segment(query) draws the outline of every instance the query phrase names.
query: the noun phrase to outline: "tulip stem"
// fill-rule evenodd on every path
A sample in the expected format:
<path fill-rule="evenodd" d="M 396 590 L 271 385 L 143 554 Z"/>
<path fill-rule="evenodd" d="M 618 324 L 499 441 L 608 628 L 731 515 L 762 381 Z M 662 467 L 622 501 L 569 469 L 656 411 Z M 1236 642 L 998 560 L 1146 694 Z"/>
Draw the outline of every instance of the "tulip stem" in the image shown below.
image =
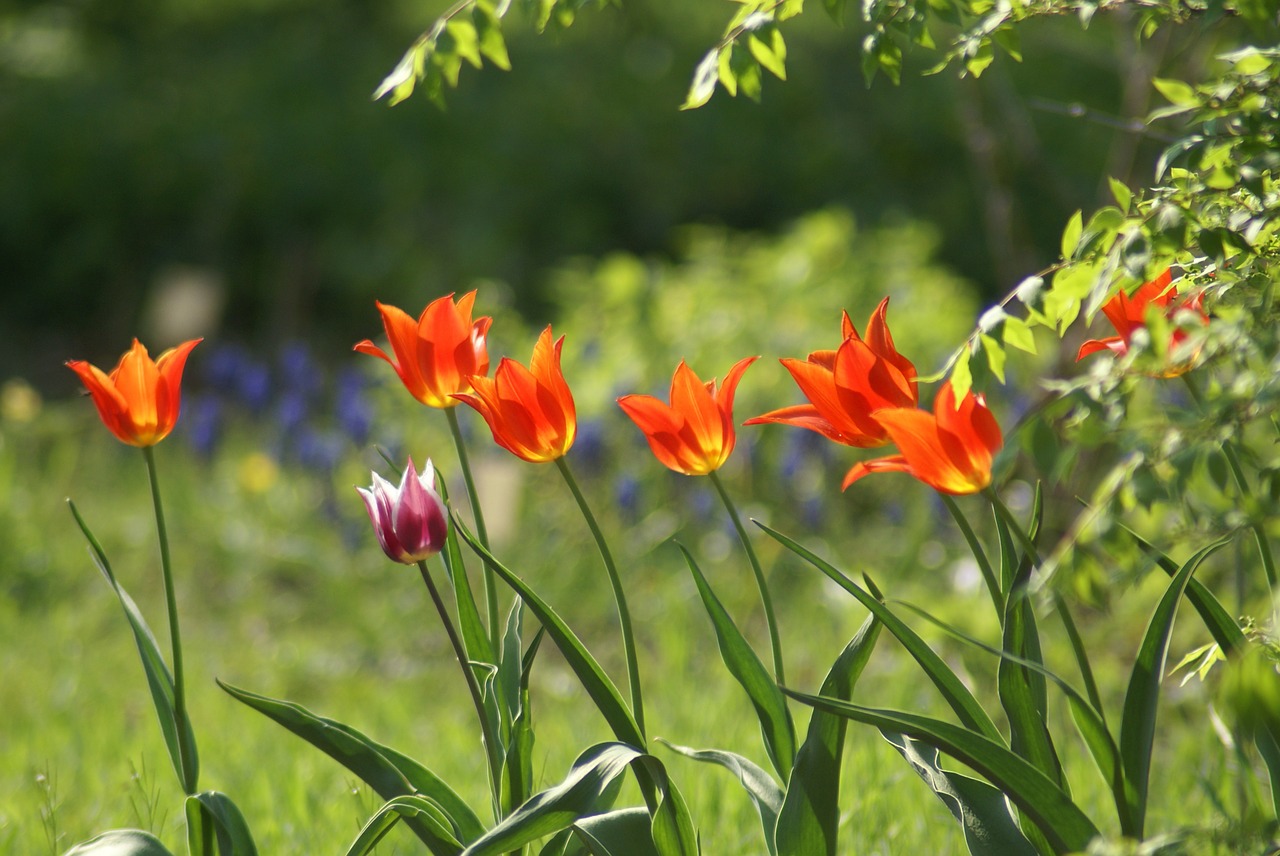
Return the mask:
<path fill-rule="evenodd" d="M 772 601 L 762 568 L 735 505 L 715 470 L 708 473 L 728 512 L 734 526 L 748 556 L 762 600 L 773 656 L 775 677 L 777 684 L 786 684 L 781 645 Z"/>
<path fill-rule="evenodd" d="M 998 616 L 1003 623 L 1004 607 L 1004 596 L 1001 590 L 1001 585 L 985 552 L 973 529 L 955 501 L 950 495 L 938 493 L 960 529 L 978 565 L 991 596 Z"/>
<path fill-rule="evenodd" d="M 175 726 L 183 786 L 189 796 L 196 792 L 198 775 L 194 747 L 190 744 L 188 718 L 185 694 L 185 680 L 181 641 L 168 537 L 153 450 L 153 446 L 144 446 L 142 452 L 146 462 L 155 513 L 172 651 Z"/>
<path fill-rule="evenodd" d="M 476 533 L 480 542 L 486 549 L 490 548 L 487 529 L 456 412 L 456 406 L 445 410 L 457 453 L 476 527 Z M 501 618 L 498 605 L 497 586 L 492 571 L 486 563 L 482 569 L 482 579 L 491 643 L 495 651 L 501 649 Z"/>
<path fill-rule="evenodd" d="M 488 762 L 495 816 L 499 815 L 500 798 L 501 768 L 497 755 L 500 745 L 493 735 L 490 721 L 486 713 L 482 694 L 461 639 L 455 629 L 445 604 L 428 570 L 425 559 L 417 562 L 421 575 L 439 615 L 462 671 L 478 717 Z"/>
<path fill-rule="evenodd" d="M 579 487 L 565 458 L 561 457 L 554 460 L 579 506 L 596 542 L 612 586 L 619 619 L 626 662 L 634 717 L 641 735 L 645 734 L 640 678 L 630 615 L 619 574 L 606 541 Z"/>

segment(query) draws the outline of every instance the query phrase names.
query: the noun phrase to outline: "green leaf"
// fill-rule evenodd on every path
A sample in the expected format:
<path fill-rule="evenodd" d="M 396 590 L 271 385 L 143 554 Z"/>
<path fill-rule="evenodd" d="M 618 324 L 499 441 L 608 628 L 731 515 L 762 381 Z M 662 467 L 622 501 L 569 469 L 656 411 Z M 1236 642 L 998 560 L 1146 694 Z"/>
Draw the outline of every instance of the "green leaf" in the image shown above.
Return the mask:
<path fill-rule="evenodd" d="M 715 749 L 698 750 L 673 744 L 663 740 L 663 744 L 672 750 L 691 759 L 720 766 L 734 774 L 747 792 L 754 804 L 762 825 L 768 852 L 773 855 L 778 852 L 774 845 L 774 833 L 784 796 L 782 789 L 768 773 L 753 762 L 735 753 Z"/>
<path fill-rule="evenodd" d="M 83 519 L 74 503 L 68 500 L 68 507 L 88 543 L 92 559 L 116 595 L 132 631 L 146 677 L 167 750 L 180 784 L 188 791 L 194 790 L 198 779 L 199 766 L 195 738 L 188 719 L 178 722 L 173 679 L 153 633 L 133 600 L 118 582 L 100 544 Z M 184 769 L 183 756 L 180 744 L 184 742 L 189 749 L 191 769 Z"/>
<path fill-rule="evenodd" d="M 824 7 L 834 22 L 838 25 L 843 25 L 844 19 L 844 11 L 847 5 L 848 0 L 823 0 Z"/>
<path fill-rule="evenodd" d="M 710 587 L 693 557 L 683 545 L 677 544 L 687 563 L 707 612 L 714 627 L 722 659 L 730 672 L 746 692 L 755 710 L 769 757 L 780 777 L 785 781 L 790 774 L 796 751 L 794 728 L 785 698 L 774 679 L 737 628 Z"/>
<path fill-rule="evenodd" d="M 128 829 L 105 832 L 68 850 L 64 856 L 174 856 L 152 833 L 139 830 Z"/>
<path fill-rule="evenodd" d="M 448 819 L 440 808 L 428 798 L 416 795 L 404 795 L 389 800 L 366 822 L 346 852 L 346 856 L 364 856 L 370 853 L 388 832 L 402 819 L 411 820 L 418 825 L 430 829 L 439 840 L 451 843 L 453 853 L 461 853 L 462 845 L 453 838 Z"/>
<path fill-rule="evenodd" d="M 972 387 L 973 379 L 971 367 L 971 349 L 968 342 L 962 347 L 952 367 L 950 381 L 955 399 L 958 403 L 963 400 Z"/>
<path fill-rule="evenodd" d="M 1001 383 L 1005 383 L 1005 376 L 1004 369 L 1006 361 L 1006 354 L 1001 343 L 991 336 L 984 333 L 979 335 L 979 339 L 986 357 L 989 368 Z"/>
<path fill-rule="evenodd" d="M 660 856 L 699 856 L 699 841 L 686 802 L 675 784 L 671 782 L 661 761 L 651 755 L 644 755 L 635 762 L 638 777 L 642 774 L 656 785 L 658 793 L 657 805 L 651 807 L 651 829 L 653 841 Z"/>
<path fill-rule="evenodd" d="M 1069 219 L 1062 235 L 1060 247 L 1063 259 L 1068 260 L 1072 258 L 1079 244 L 1083 229 L 1083 216 L 1081 210 L 1077 210 Z"/>
<path fill-rule="evenodd" d="M 721 51 L 718 47 L 708 52 L 699 63 L 695 70 L 693 78 L 684 103 L 680 106 L 681 110 L 695 109 L 707 103 L 713 95 L 717 81 L 722 78 L 723 74 L 721 70 Z"/>
<path fill-rule="evenodd" d="M 660 856 L 652 841 L 651 821 L 648 811 L 642 807 L 631 807 L 584 818 L 569 827 L 574 840 L 563 849 L 555 852 L 555 856 Z M 553 856 L 544 849 L 541 856 Z"/>
<path fill-rule="evenodd" d="M 1132 192 L 1124 183 L 1110 176 L 1108 179 L 1110 189 L 1120 209 L 1127 212 L 1130 206 L 1132 199 Z"/>
<path fill-rule="evenodd" d="M 833 566 L 792 539 L 757 521 L 753 521 L 763 530 L 801 558 L 813 565 L 851 594 L 870 611 L 916 660 L 941 693 L 965 727 L 983 735 L 992 742 L 1001 743 L 1002 737 L 990 718 L 965 685 L 945 663 L 924 641 L 877 598 L 866 592 Z"/>
<path fill-rule="evenodd" d="M 1014 316 L 1007 316 L 1002 327 L 1002 338 L 1005 345 L 1016 348 L 1032 355 L 1037 353 L 1034 337 L 1029 325 L 1023 320 Z"/>
<path fill-rule="evenodd" d="M 498 664 L 494 649 L 496 641 L 490 641 L 485 624 L 481 617 L 467 574 L 456 531 L 450 526 L 446 540 L 446 548 L 440 553 L 454 593 L 459 625 L 468 659 L 486 664 Z M 437 477 L 436 481 L 438 490 L 447 508 L 450 500 L 444 477 Z"/>
<path fill-rule="evenodd" d="M 775 26 L 768 26 L 754 32 L 749 33 L 747 37 L 747 45 L 750 52 L 757 62 L 781 80 L 786 80 L 785 62 L 786 58 L 786 47 L 780 30 Z"/>
<path fill-rule="evenodd" d="M 474 813 L 445 783 L 417 762 L 372 740 L 353 728 L 331 719 L 321 717 L 294 703 L 272 699 L 231 686 L 219 680 L 218 684 L 233 697 L 267 716 L 336 760 L 367 784 L 385 800 L 414 793 L 425 795 L 442 808 L 451 823 L 453 837 L 465 843 L 479 836 L 484 828 Z M 456 852 L 449 840 L 439 836 L 431 826 L 413 817 L 405 820 L 435 856 L 451 856 Z"/>
<path fill-rule="evenodd" d="M 511 852 L 536 839 L 550 835 L 597 811 L 603 796 L 609 792 L 612 782 L 643 754 L 639 749 L 622 743 L 610 742 L 591 746 L 579 756 L 562 782 L 532 797 L 463 851 L 464 856 L 494 856 Z"/>
<path fill-rule="evenodd" d="M 1000 790 L 985 782 L 940 768 L 938 749 L 898 733 L 883 730 L 882 735 L 904 758 L 962 824 L 968 852 L 976 856 L 1036 856 L 1037 851 L 1019 829 Z"/>
<path fill-rule="evenodd" d="M 786 690 L 789 696 L 820 709 L 877 727 L 883 731 L 902 733 L 933 746 L 974 769 L 997 787 L 1037 825 L 1057 853 L 1083 851 L 1100 832 L 1092 822 L 1051 779 L 997 741 L 954 724 L 906 712 L 867 708 L 847 702 Z"/>
<path fill-rule="evenodd" d="M 1180 107 L 1194 107 L 1199 105 L 1199 99 L 1195 91 L 1191 86 L 1184 82 L 1172 79 L 1154 78 L 1152 82 L 1155 88 L 1171 103 Z"/>
<path fill-rule="evenodd" d="M 779 856 L 836 856 L 838 849 L 840 767 L 846 731 L 846 719 L 816 710 L 812 714 L 805 740 L 798 753 L 777 820 L 775 836 L 770 836 Z M 824 696 L 850 700 L 854 687 L 873 651 L 882 626 L 873 614 L 867 617 L 858 632 L 841 653 L 824 679 L 820 692 Z"/>
<path fill-rule="evenodd" d="M 1129 803 L 1134 826 L 1131 834 L 1139 838 L 1143 836 L 1152 749 L 1154 739 L 1161 680 L 1165 666 L 1169 641 L 1178 605 L 1193 573 L 1205 558 L 1225 544 L 1224 540 L 1203 548 L 1190 558 L 1173 578 L 1153 615 L 1138 652 L 1126 694 L 1120 732 L 1120 750 L 1129 792 Z"/>
<path fill-rule="evenodd" d="M 522 580 L 493 556 L 464 525 L 457 515 L 452 514 L 454 526 L 468 544 L 506 584 L 510 586 L 541 623 L 620 742 L 643 747 L 645 739 L 629 709 L 615 686 L 599 664 L 565 622 Z"/>
<path fill-rule="evenodd" d="M 231 799 L 224 794 L 214 791 L 208 791 L 196 795 L 188 796 L 185 801 L 189 853 L 196 856 L 257 856 L 257 849 L 243 815 Z"/>
<path fill-rule="evenodd" d="M 472 16 L 477 35 L 480 54 L 495 66 L 508 72 L 511 68 L 510 59 L 502 32 L 499 16 L 482 2 L 473 7 Z"/>

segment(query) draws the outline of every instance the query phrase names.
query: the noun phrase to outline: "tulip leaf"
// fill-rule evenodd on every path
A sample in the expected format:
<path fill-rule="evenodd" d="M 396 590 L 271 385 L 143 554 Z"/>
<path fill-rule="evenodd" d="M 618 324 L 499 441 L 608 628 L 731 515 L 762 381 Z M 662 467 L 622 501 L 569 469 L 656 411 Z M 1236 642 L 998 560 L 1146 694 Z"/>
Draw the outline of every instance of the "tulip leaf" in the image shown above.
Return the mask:
<path fill-rule="evenodd" d="M 641 807 L 633 807 L 584 818 L 573 824 L 569 831 L 572 839 L 563 850 L 556 852 L 557 856 L 660 856 L 653 844 L 650 832 L 650 818 L 647 810 Z"/>
<path fill-rule="evenodd" d="M 693 557 L 683 545 L 676 543 L 687 563 L 707 612 L 713 624 L 722 659 L 729 671 L 746 692 L 756 711 L 767 752 L 775 770 L 784 781 L 789 777 L 796 752 L 794 727 L 786 701 L 776 682 L 738 629 L 709 585 Z"/>
<path fill-rule="evenodd" d="M 418 795 L 402 795 L 387 801 L 365 824 L 346 852 L 346 856 L 366 856 L 401 819 L 429 829 L 443 845 L 453 848 L 444 852 L 456 854 L 462 851 L 462 845 L 454 838 L 449 820 L 440 807 L 428 798 Z"/>
<path fill-rule="evenodd" d="M 846 719 L 814 709 L 805 740 L 799 750 L 779 813 L 774 839 L 778 856 L 836 856 L 838 837 L 840 768 L 846 731 Z M 822 684 L 820 695 L 851 701 L 853 688 L 870 657 L 880 632 L 881 624 L 873 615 L 867 617 L 858 632 L 837 658 Z"/>
<path fill-rule="evenodd" d="M 174 856 L 152 833 L 139 830 L 125 829 L 105 832 L 68 850 L 63 856 Z"/>
<path fill-rule="evenodd" d="M 635 720 L 616 687 L 599 664 L 565 622 L 527 584 L 495 558 L 465 527 L 455 513 L 453 517 L 454 525 L 471 548 L 516 592 L 545 628 L 588 694 L 619 740 L 637 746 L 645 746 L 644 738 Z"/>
<path fill-rule="evenodd" d="M 257 849 L 243 815 L 231 799 L 224 794 L 213 790 L 186 797 L 185 808 L 189 853 L 194 856 L 257 856 Z"/>
<path fill-rule="evenodd" d="M 130 625 L 144 670 L 167 750 L 180 783 L 188 791 L 194 790 L 198 777 L 198 758 L 195 739 L 189 720 L 184 716 L 180 723 L 177 712 L 174 682 L 156 639 L 136 604 L 116 579 L 103 549 L 83 519 L 74 503 L 68 500 L 70 511 L 89 545 L 92 559 L 113 590 Z M 184 743 L 189 749 L 189 769 L 185 769 L 182 747 Z"/>
<path fill-rule="evenodd" d="M 965 727 L 998 743 L 1003 743 L 1003 739 L 993 722 L 965 685 L 935 652 L 925 642 L 878 599 L 864 590 L 829 563 L 789 537 L 755 520 L 759 527 L 797 555 L 820 570 L 863 604 L 908 651 L 939 690 Z"/>
<path fill-rule="evenodd" d="M 1139 649 L 1126 694 L 1120 730 L 1120 750 L 1124 769 L 1133 828 L 1129 833 L 1141 839 L 1143 832 L 1149 782 L 1150 763 L 1158 708 L 1160 685 L 1166 662 L 1169 641 L 1178 605 L 1193 573 L 1202 561 L 1227 542 L 1222 539 L 1196 552 L 1174 576 L 1153 615 Z"/>
<path fill-rule="evenodd" d="M 968 851 L 973 856 L 1036 856 L 1037 850 L 1019 828 L 1001 791 L 986 782 L 944 769 L 940 766 L 938 749 L 926 743 L 920 743 L 905 735 L 890 731 L 882 731 L 882 735 L 903 757 L 961 823 Z"/>
<path fill-rule="evenodd" d="M 731 752 L 713 749 L 698 750 L 673 744 L 663 740 L 664 744 L 673 751 L 692 759 L 721 766 L 735 776 L 751 798 L 761 821 L 769 854 L 777 854 L 774 844 L 774 834 L 785 793 L 769 773 L 745 757 Z"/>
<path fill-rule="evenodd" d="M 493 650 L 494 643 L 490 640 L 469 582 L 456 532 L 451 526 L 447 536 L 445 549 L 441 553 L 455 596 L 459 625 L 468 658 L 483 663 L 496 665 L 498 661 Z M 437 474 L 436 485 L 447 508 L 449 500 L 445 479 Z"/>
<path fill-rule="evenodd" d="M 414 793 L 428 797 L 443 811 L 451 826 L 451 837 L 465 843 L 482 835 L 483 826 L 468 805 L 444 782 L 416 761 L 372 740 L 353 728 L 334 720 L 318 716 L 300 705 L 263 696 L 234 687 L 219 680 L 218 684 L 233 697 L 267 716 L 336 760 L 367 784 L 385 800 Z M 405 817 L 405 821 L 436 856 L 456 853 L 448 839 L 439 837 L 433 827 L 416 817 Z"/>
<path fill-rule="evenodd" d="M 511 852 L 534 840 L 565 829 L 579 819 L 598 810 L 605 795 L 611 793 L 611 784 L 644 754 L 639 749 L 619 742 L 607 742 L 590 747 L 576 759 L 565 779 L 557 785 L 535 795 L 474 842 L 463 852 L 465 856 L 494 856 Z"/>
<path fill-rule="evenodd" d="M 993 784 L 1037 825 L 1056 853 L 1083 851 L 1100 832 L 1092 822 L 1049 777 L 1001 743 L 986 736 L 948 722 L 906 712 L 869 708 L 843 701 L 786 690 L 788 695 L 804 703 L 834 714 L 875 726 L 882 731 L 901 733 L 928 744 L 968 765 Z"/>

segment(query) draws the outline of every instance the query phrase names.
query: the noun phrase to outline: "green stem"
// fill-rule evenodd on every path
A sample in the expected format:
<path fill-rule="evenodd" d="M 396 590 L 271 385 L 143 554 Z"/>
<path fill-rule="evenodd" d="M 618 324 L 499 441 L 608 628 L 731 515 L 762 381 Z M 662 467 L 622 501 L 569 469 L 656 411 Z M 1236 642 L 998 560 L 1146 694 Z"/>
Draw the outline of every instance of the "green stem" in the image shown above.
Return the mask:
<path fill-rule="evenodd" d="M 500 745 L 495 738 L 484 706 L 482 693 L 471 666 L 462 641 L 455 629 L 445 604 L 428 570 L 425 560 L 417 562 L 421 575 L 439 615 L 462 671 L 478 717 L 488 763 L 495 817 L 499 816 L 501 776 L 501 767 L 496 754 Z"/>
<path fill-rule="evenodd" d="M 172 653 L 175 722 L 184 789 L 189 796 L 197 791 L 197 769 L 195 765 L 194 747 L 190 745 L 187 709 L 185 695 L 185 680 L 181 641 L 168 538 L 155 462 L 153 447 L 148 446 L 142 448 L 148 471 L 157 527 Z"/>
<path fill-rule="evenodd" d="M 999 582 L 984 550 L 974 531 L 956 502 L 950 495 L 938 493 L 960 529 L 978 565 L 993 601 L 997 616 L 1003 624 L 1004 608 L 1004 599 Z"/>
<path fill-rule="evenodd" d="M 1274 590 L 1277 584 L 1277 571 L 1274 558 L 1262 523 L 1252 519 L 1248 525 L 1253 534 L 1269 587 Z M 1222 443 L 1221 448 L 1238 489 L 1243 497 L 1250 497 L 1252 492 L 1246 479 L 1233 440 L 1227 439 Z M 1198 388 L 1189 375 L 1183 374 L 1182 378 L 1191 396 L 1201 411 L 1205 411 L 1205 402 Z"/>
<path fill-rule="evenodd" d="M 456 407 L 445 410 L 453 438 L 475 522 L 477 538 L 486 549 L 490 548 L 486 525 L 457 416 Z M 501 617 L 499 611 L 496 582 L 492 571 L 487 565 L 483 565 L 482 581 L 488 621 L 490 641 L 495 651 L 501 649 Z"/>
<path fill-rule="evenodd" d="M 786 684 L 780 639 L 772 601 L 760 563 L 749 539 L 748 534 L 734 505 L 717 472 L 711 471 L 708 475 L 720 496 L 748 556 L 763 604 L 771 644 L 776 682 L 780 684 Z"/>
<path fill-rule="evenodd" d="M 637 658 L 630 616 L 620 578 L 611 553 L 596 520 L 579 488 L 566 459 L 562 456 L 555 461 L 565 481 L 578 504 L 596 542 L 612 586 L 619 619 L 626 662 L 634 717 L 641 735 L 645 734 L 642 696 Z"/>

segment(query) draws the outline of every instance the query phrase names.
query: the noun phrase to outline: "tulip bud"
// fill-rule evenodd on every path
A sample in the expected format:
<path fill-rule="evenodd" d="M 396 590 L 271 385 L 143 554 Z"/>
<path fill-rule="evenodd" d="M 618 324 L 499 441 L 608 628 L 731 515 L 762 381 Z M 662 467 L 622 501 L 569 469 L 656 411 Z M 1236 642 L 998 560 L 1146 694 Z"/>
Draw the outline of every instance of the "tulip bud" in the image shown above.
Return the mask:
<path fill-rule="evenodd" d="M 444 547 L 448 528 L 445 506 L 435 488 L 434 467 L 429 459 L 421 475 L 417 473 L 410 457 L 398 488 L 376 473 L 372 474 L 373 485 L 369 488 L 357 488 L 365 503 L 376 535 L 385 554 L 393 560 L 405 564 L 414 564 L 439 552 Z"/>

